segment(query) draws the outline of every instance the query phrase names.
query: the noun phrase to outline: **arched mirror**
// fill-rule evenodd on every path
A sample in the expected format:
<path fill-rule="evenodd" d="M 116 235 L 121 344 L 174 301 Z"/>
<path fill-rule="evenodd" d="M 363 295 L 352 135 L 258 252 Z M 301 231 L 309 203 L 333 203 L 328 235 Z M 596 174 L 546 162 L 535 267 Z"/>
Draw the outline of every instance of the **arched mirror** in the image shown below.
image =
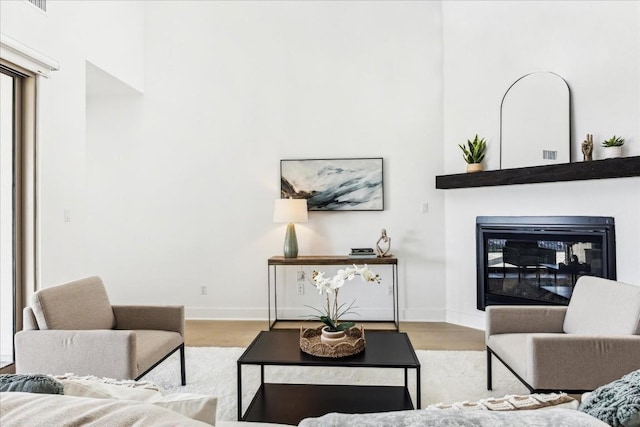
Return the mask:
<path fill-rule="evenodd" d="M 536 72 L 524 76 L 515 81 L 507 90 L 502 100 L 501 106 L 500 169 L 565 163 L 570 163 L 570 95 L 569 86 L 563 78 L 553 72 Z"/>

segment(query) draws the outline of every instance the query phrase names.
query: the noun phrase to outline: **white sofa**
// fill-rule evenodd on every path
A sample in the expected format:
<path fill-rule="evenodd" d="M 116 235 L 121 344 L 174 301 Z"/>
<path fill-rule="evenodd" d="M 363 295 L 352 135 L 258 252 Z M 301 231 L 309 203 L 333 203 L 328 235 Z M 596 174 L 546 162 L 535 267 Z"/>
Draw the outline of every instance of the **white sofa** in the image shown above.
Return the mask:
<path fill-rule="evenodd" d="M 178 426 L 259 427 L 287 427 L 281 424 L 228 421 L 216 421 L 216 397 L 183 393 L 165 396 L 144 383 L 115 384 L 92 379 L 88 380 L 73 378 L 59 381 L 64 385 L 64 394 L 33 393 L 9 391 L 0 393 L 0 424 L 4 427 L 42 425 L 83 425 L 87 424 L 115 426 Z M 539 406 L 550 405 L 544 409 L 503 411 L 477 410 L 481 407 L 492 409 L 505 409 L 508 405 L 505 401 L 516 402 L 512 409 L 526 407 L 526 398 L 494 399 L 482 401 L 473 409 L 460 409 L 472 407 L 470 403 L 454 406 L 459 409 L 430 409 L 366 414 L 344 414 L 332 413 L 316 418 L 306 418 L 299 423 L 300 427 L 361 426 L 387 426 L 408 427 L 428 425 L 491 426 L 531 425 L 536 426 L 607 426 L 599 420 L 577 410 L 578 402 L 564 395 L 557 398 L 550 398 L 543 402 L 527 397 Z"/>
<path fill-rule="evenodd" d="M 3 427 L 46 426 L 80 426 L 90 424 L 116 427 L 120 426 L 161 427 L 167 426 L 206 427 L 211 425 L 195 420 L 174 411 L 147 403 L 133 402 L 125 400 L 101 399 L 53 394 L 46 394 L 19 392 L 1 392 L 0 397 L 0 423 Z"/>
<path fill-rule="evenodd" d="M 111 427 L 128 426 L 134 425 L 144 427 L 184 426 L 189 427 L 210 426 L 211 424 L 196 420 L 168 409 L 156 406 L 150 403 L 121 400 L 46 394 L 15 392 L 1 392 L 0 397 L 0 426 L 9 427 L 66 425 L 84 425 L 92 421 L 96 425 L 107 425 Z M 407 427 L 433 425 L 508 427 L 519 425 L 564 427 L 562 426 L 603 427 L 608 425 L 578 410 L 558 408 L 525 411 L 503 412 L 472 410 L 445 410 L 433 409 L 367 414 L 328 414 L 322 417 L 304 419 L 298 426 L 307 427 L 352 426 L 356 427 L 379 426 Z M 214 424 L 219 427 L 283 427 L 282 425 L 263 423 L 250 423 L 234 421 L 221 421 Z"/>

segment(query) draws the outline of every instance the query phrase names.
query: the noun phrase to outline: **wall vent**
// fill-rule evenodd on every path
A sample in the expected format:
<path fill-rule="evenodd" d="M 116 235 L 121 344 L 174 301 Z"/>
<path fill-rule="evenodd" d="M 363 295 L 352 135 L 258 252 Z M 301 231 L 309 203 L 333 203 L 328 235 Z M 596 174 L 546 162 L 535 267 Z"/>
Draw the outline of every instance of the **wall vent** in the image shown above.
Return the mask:
<path fill-rule="evenodd" d="M 557 151 L 553 150 L 543 150 L 543 159 L 548 160 L 557 160 Z"/>
<path fill-rule="evenodd" d="M 46 11 L 46 0 L 28 0 L 29 2 L 33 4 L 39 8 L 44 11 Z"/>

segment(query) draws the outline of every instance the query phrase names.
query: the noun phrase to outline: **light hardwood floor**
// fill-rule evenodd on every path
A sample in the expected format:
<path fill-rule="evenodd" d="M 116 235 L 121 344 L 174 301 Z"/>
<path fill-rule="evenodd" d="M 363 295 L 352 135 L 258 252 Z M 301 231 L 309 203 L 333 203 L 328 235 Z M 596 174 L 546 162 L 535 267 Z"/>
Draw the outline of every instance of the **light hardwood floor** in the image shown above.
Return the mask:
<path fill-rule="evenodd" d="M 484 337 L 484 331 L 441 322 L 401 322 L 400 331 L 408 334 L 413 345 L 416 350 L 485 350 Z M 259 332 L 267 329 L 267 321 L 231 321 L 209 320 L 185 320 L 185 342 L 188 346 L 247 347 Z M 292 322 L 280 322 L 275 327 L 280 328 L 299 328 L 300 323 Z M 373 325 L 365 324 L 365 329 L 387 329 L 380 325 Z"/>

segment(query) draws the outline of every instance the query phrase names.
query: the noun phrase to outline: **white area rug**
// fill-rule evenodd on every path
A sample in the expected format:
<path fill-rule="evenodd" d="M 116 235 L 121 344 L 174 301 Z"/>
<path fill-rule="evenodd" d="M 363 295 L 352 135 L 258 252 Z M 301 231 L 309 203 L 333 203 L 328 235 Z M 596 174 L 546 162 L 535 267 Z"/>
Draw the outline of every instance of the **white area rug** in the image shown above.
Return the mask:
<path fill-rule="evenodd" d="M 450 403 L 455 401 L 476 400 L 492 396 L 503 396 L 507 394 L 527 394 L 528 390 L 497 360 L 493 358 L 493 392 L 486 391 L 486 353 L 482 351 L 428 351 L 416 350 L 421 366 L 421 379 L 422 407 L 435 403 Z M 186 347 L 186 368 L 187 386 L 180 386 L 179 356 L 177 352 L 142 379 L 157 384 L 168 393 L 190 392 L 218 396 L 217 420 L 236 420 L 237 414 L 237 361 L 245 348 L 197 347 Z M 403 369 L 354 368 L 298 367 L 266 366 L 265 371 L 265 382 L 334 384 L 403 385 Z M 242 371 L 243 385 L 243 409 L 246 409 L 260 383 L 259 366 L 244 366 Z M 415 370 L 409 370 L 409 390 L 415 403 Z"/>

